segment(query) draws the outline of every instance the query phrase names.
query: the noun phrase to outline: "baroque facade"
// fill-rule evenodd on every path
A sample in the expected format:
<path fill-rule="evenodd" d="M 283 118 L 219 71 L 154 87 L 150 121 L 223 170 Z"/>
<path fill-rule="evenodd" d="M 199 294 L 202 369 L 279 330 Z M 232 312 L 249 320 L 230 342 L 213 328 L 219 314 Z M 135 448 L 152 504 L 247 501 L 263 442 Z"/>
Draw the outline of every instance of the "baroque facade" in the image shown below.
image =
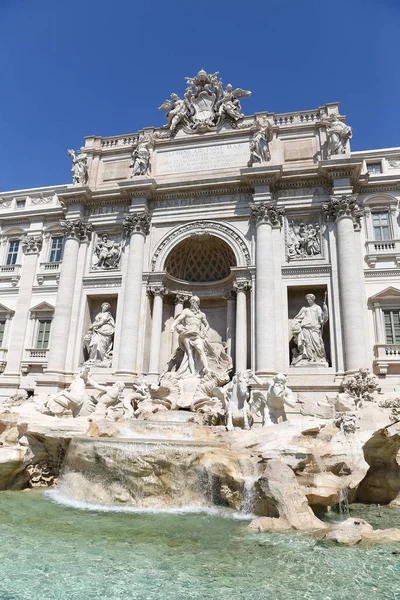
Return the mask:
<path fill-rule="evenodd" d="M 366 366 L 382 378 L 382 386 L 394 387 L 400 383 L 400 234 L 399 230 L 400 148 L 350 152 L 351 131 L 335 102 L 314 110 L 280 114 L 264 112 L 245 117 L 241 110 L 251 92 L 223 84 L 218 75 L 201 72 L 189 79 L 182 100 L 176 93 L 159 108 L 167 111 L 167 124 L 161 128 L 148 127 L 137 133 L 106 138 L 90 136 L 79 151 L 67 150 L 72 163 L 72 184 L 0 193 L 1 256 L 0 273 L 0 396 L 7 397 L 19 388 L 48 392 L 67 387 L 81 365 L 88 364 L 99 382 L 124 381 L 128 390 L 138 378 L 154 384 L 166 370 L 179 341 L 171 326 L 193 296 L 197 296 L 210 327 L 209 341 L 221 344 L 233 360 L 233 373 L 251 368 L 259 376 L 285 372 L 291 389 L 322 394 L 337 390 L 344 376 Z"/>

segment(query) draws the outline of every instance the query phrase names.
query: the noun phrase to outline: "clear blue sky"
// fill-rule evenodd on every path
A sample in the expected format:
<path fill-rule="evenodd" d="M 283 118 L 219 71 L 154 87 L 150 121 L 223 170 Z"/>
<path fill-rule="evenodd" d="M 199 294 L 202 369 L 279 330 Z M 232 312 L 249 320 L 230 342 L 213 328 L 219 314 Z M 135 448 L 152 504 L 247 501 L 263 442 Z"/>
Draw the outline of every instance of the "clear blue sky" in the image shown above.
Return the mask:
<path fill-rule="evenodd" d="M 281 112 L 315 108 L 328 102 L 340 101 L 342 113 L 353 128 L 352 150 L 400 146 L 400 32 L 400 0 L 257 0 L 252 2 L 196 0 L 187 1 L 127 0 L 0 0 L 0 50 L 1 72 L 0 119 L 0 191 L 70 182 L 70 162 L 66 150 L 84 145 L 84 136 L 93 134 L 106 136 L 133 132 L 145 126 L 159 126 L 165 123 L 164 113 L 156 109 L 172 92 L 183 93 L 185 86 L 184 76 L 194 76 L 201 67 L 212 73 L 218 70 L 224 82 L 253 91 L 251 98 L 242 101 L 245 114 L 263 110 Z"/>

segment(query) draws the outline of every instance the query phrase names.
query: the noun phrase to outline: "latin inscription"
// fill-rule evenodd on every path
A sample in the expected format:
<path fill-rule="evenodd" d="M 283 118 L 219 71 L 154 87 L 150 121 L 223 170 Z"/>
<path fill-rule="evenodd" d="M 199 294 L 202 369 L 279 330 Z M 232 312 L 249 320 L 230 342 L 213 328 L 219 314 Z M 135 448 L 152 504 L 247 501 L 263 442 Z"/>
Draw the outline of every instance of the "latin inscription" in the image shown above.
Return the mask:
<path fill-rule="evenodd" d="M 170 174 L 237 167 L 242 167 L 246 166 L 250 155 L 248 142 L 231 144 L 225 144 L 167 151 L 158 151 L 156 162 L 156 174 L 160 175 L 165 174 Z"/>
<path fill-rule="evenodd" d="M 218 204 L 230 202 L 236 203 L 249 201 L 249 197 L 244 194 L 234 194 L 230 196 L 211 196 L 202 198 L 196 197 L 182 198 L 159 200 L 154 201 L 151 205 L 153 209 L 159 209 L 173 207 L 181 207 L 201 205 Z"/>

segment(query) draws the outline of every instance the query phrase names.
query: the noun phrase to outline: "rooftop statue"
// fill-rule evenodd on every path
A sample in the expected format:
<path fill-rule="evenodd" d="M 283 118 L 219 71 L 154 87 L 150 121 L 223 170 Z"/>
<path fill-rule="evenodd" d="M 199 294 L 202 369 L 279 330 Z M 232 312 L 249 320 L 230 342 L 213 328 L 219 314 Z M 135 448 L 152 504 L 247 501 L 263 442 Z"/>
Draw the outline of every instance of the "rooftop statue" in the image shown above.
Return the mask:
<path fill-rule="evenodd" d="M 153 140 L 151 136 L 140 134 L 137 144 L 134 148 L 132 154 L 132 161 L 130 165 L 132 169 L 132 173 L 131 177 L 138 176 L 149 176 L 151 168 L 151 149 Z"/>
<path fill-rule="evenodd" d="M 200 70 L 194 78 L 186 77 L 187 85 L 183 100 L 174 92 L 158 109 L 167 111 L 167 118 L 168 122 L 165 126 L 173 136 L 181 126 L 187 133 L 196 132 L 202 132 L 214 129 L 228 121 L 232 127 L 237 127 L 237 122 L 241 120 L 244 116 L 241 112 L 240 98 L 250 97 L 251 92 L 238 88 L 234 89 L 230 83 L 223 89 L 222 80 L 218 78 L 218 72 L 207 74 L 204 70 Z"/>
<path fill-rule="evenodd" d="M 327 148 L 328 159 L 335 155 L 346 154 L 347 143 L 352 137 L 352 128 L 339 120 L 338 115 L 334 114 L 324 120 L 327 128 L 328 145 Z"/>
<path fill-rule="evenodd" d="M 72 171 L 73 184 L 85 185 L 87 183 L 88 173 L 87 154 L 83 153 L 76 155 L 74 150 L 68 149 L 68 155 L 72 160 L 72 164 L 71 173 Z"/>

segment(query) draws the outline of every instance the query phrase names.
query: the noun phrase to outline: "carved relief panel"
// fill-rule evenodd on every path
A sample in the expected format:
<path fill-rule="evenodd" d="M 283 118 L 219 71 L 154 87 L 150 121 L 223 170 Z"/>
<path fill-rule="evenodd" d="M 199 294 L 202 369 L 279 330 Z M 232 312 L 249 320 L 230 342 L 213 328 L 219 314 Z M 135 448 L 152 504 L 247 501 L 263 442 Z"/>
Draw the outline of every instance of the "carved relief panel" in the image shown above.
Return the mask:
<path fill-rule="evenodd" d="M 323 257 L 323 250 L 321 225 L 318 219 L 302 218 L 297 217 L 292 219 L 289 215 L 286 221 L 286 237 L 285 242 L 286 258 L 288 262 L 296 260 L 307 260 Z"/>

